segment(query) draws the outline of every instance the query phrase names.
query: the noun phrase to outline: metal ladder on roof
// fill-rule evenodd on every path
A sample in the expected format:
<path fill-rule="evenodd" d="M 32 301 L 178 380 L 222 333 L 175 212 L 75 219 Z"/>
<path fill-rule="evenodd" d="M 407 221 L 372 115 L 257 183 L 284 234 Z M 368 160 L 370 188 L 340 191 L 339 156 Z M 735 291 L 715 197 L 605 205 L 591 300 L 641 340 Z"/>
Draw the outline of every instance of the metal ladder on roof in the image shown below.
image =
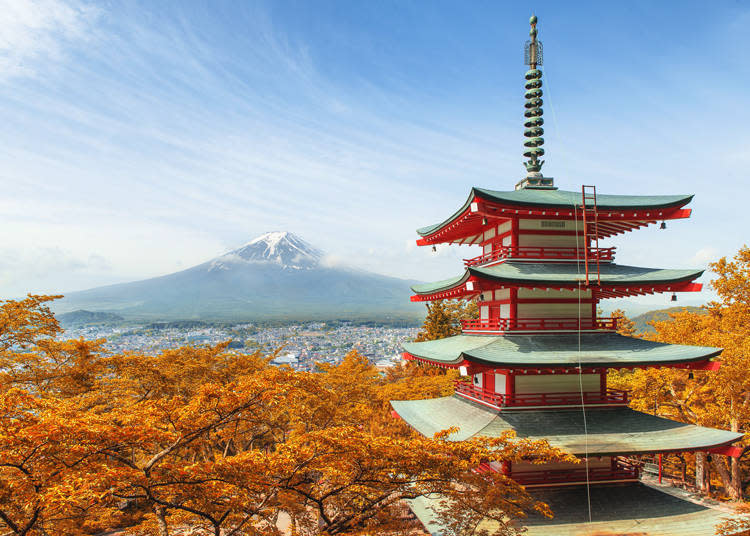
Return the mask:
<path fill-rule="evenodd" d="M 588 287 L 593 279 L 593 270 L 590 269 L 589 262 L 595 259 L 596 269 L 596 284 L 601 285 L 600 275 L 598 218 L 598 214 L 596 198 L 596 188 L 592 185 L 582 185 L 582 209 L 583 221 L 584 243 L 585 282 Z"/>

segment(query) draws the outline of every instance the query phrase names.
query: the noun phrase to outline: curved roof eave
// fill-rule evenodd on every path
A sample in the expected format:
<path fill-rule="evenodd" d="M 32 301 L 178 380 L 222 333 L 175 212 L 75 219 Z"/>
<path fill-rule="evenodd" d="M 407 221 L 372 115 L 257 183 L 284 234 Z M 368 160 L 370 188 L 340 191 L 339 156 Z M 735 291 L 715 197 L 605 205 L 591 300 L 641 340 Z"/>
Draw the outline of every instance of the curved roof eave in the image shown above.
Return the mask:
<path fill-rule="evenodd" d="M 524 285 L 528 284 L 555 287 L 560 286 L 576 285 L 585 277 L 576 264 L 570 263 L 547 264 L 515 262 L 510 261 L 488 267 L 469 267 L 463 274 L 456 277 L 429 283 L 415 285 L 410 288 L 417 294 L 425 295 L 452 289 L 466 282 L 470 276 L 501 283 Z M 643 287 L 681 283 L 694 280 L 703 275 L 704 269 L 680 270 L 636 267 L 607 263 L 600 266 L 600 278 L 602 287 L 632 286 Z"/>
<path fill-rule="evenodd" d="M 430 294 L 453 288 L 466 282 L 470 275 L 467 269 L 463 274 L 456 277 L 430 283 L 417 284 L 410 287 L 412 291 L 418 294 Z"/>
<path fill-rule="evenodd" d="M 613 333 L 583 333 L 580 338 L 580 352 L 578 332 L 527 335 L 523 334 L 493 335 L 460 335 L 432 341 L 402 343 L 403 350 L 419 358 L 443 365 L 456 365 L 466 360 L 497 368 L 549 368 L 582 364 L 586 367 L 633 367 L 655 365 L 672 365 L 704 361 L 717 356 L 722 352 L 722 348 L 669 344 L 628 337 Z"/>
<path fill-rule="evenodd" d="M 427 236 L 451 223 L 467 209 L 475 197 L 490 201 L 507 204 L 512 206 L 535 207 L 550 207 L 571 208 L 576 204 L 580 204 L 581 196 L 580 192 L 576 192 L 561 190 L 547 190 L 527 189 L 507 191 L 497 191 L 472 186 L 468 199 L 457 211 L 444 221 L 417 229 L 417 233 L 423 237 Z M 687 205 L 695 195 L 647 196 L 610 195 L 603 194 L 597 196 L 597 208 L 604 210 L 633 209 L 657 209 L 674 208 Z"/>

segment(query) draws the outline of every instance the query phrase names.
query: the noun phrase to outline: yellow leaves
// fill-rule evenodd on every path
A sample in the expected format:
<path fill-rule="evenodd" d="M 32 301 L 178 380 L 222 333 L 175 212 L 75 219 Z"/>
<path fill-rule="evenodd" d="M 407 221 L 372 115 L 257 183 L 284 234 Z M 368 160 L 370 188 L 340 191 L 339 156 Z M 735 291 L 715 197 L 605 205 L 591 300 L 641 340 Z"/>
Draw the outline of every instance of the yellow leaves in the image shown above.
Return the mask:
<path fill-rule="evenodd" d="M 707 305 L 705 315 L 687 311 L 672 313 L 667 321 L 652 323 L 656 332 L 645 335 L 647 339 L 674 344 L 685 344 L 723 348 L 720 358 L 721 366 L 718 371 L 707 372 L 665 368 L 610 373 L 608 381 L 611 386 L 631 390 L 631 406 L 636 409 L 684 422 L 739 431 L 747 431 L 750 426 L 750 323 L 750 249 L 744 246 L 731 261 L 723 258 L 708 267 L 718 276 L 711 282 L 720 299 Z M 727 494 L 740 497 L 743 477 L 748 470 L 745 462 L 727 461 L 724 456 L 713 459 Z"/>
<path fill-rule="evenodd" d="M 435 340 L 459 334 L 461 331 L 461 320 L 476 318 L 479 314 L 479 310 L 476 302 L 463 300 L 438 300 L 426 304 L 427 310 L 427 314 L 422 329 L 418 334 L 415 340 L 422 341 Z"/>
<path fill-rule="evenodd" d="M 17 521 L 35 523 L 32 533 L 83 534 L 97 518 L 108 524 L 124 518 L 116 504 L 137 501 L 129 531 L 169 530 L 184 524 L 216 533 L 240 527 L 249 533 L 271 534 L 279 515 L 289 516 L 298 534 L 373 534 L 402 529 L 401 500 L 424 493 L 439 493 L 453 499 L 458 517 L 485 504 L 513 515 L 537 507 L 519 486 L 501 475 L 479 476 L 473 470 L 484 459 L 564 459 L 548 445 L 512 437 L 458 442 L 422 437 L 390 414 L 389 400 L 449 395 L 455 375 L 409 364 L 380 375 L 364 356 L 352 351 L 339 366 L 321 365 L 321 373 L 308 373 L 272 366 L 261 354 L 228 354 L 225 345 L 197 348 L 186 347 L 150 355 L 131 353 L 110 355 L 103 350 L 103 341 L 57 341 L 54 336 L 59 328 L 45 306 L 47 298 L 31 297 L 23 302 L 3 302 L 1 315 L 13 316 L 0 333 L 0 398 L 0 463 L 0 510 Z"/>

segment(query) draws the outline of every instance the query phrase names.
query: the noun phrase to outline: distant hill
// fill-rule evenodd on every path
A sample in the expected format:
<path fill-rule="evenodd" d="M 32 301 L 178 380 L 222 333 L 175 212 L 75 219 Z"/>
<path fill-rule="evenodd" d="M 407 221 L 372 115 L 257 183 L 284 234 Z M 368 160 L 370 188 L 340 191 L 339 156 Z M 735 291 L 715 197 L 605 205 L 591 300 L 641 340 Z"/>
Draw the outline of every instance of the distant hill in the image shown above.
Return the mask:
<path fill-rule="evenodd" d="M 150 279 L 69 293 L 53 306 L 57 313 L 79 310 L 114 313 L 128 320 L 155 321 L 194 320 L 231 322 L 261 320 L 338 320 L 419 319 L 423 314 L 424 306 L 409 301 L 411 281 L 390 277 L 352 268 L 325 265 L 323 253 L 300 238 L 288 232 L 274 232 L 260 236 L 241 247 L 207 262 L 182 271 Z"/>
<path fill-rule="evenodd" d="M 83 325 L 95 324 L 118 323 L 125 319 L 121 316 L 114 313 L 91 311 L 80 309 L 75 311 L 56 315 L 57 320 L 64 326 Z"/>
<path fill-rule="evenodd" d="M 691 312 L 702 314 L 706 314 L 706 311 L 700 307 L 692 306 L 677 306 L 679 307 L 674 307 L 649 311 L 640 315 L 633 317 L 631 320 L 635 322 L 635 329 L 636 333 L 653 332 L 656 330 L 647 323 L 649 322 L 654 321 L 664 321 L 669 320 L 669 314 L 672 313 L 682 312 L 684 310 Z"/>

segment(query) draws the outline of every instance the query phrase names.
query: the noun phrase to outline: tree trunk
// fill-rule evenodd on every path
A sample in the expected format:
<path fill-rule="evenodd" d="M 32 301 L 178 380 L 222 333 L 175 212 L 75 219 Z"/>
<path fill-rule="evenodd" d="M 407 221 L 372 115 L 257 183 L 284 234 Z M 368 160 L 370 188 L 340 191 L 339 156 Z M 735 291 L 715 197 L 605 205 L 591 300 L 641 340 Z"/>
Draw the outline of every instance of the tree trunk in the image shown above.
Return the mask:
<path fill-rule="evenodd" d="M 730 457 L 731 471 L 732 491 L 729 493 L 733 500 L 742 501 L 743 499 L 742 477 L 739 458 Z"/>
<path fill-rule="evenodd" d="M 704 491 L 705 489 L 704 460 L 705 456 L 704 452 L 698 451 L 695 454 L 695 482 L 696 488 L 700 491 Z"/>
<path fill-rule="evenodd" d="M 727 490 L 729 496 L 734 500 L 742 500 L 743 496 L 742 477 L 739 458 L 731 457 L 729 459 L 731 475 L 731 489 Z M 739 432 L 739 420 L 733 416 L 730 420 L 730 430 L 733 432 Z"/>
<path fill-rule="evenodd" d="M 163 507 L 157 504 L 153 504 L 153 509 L 157 522 L 159 536 L 169 536 L 169 531 L 166 520 L 166 513 Z"/>
<path fill-rule="evenodd" d="M 721 458 L 714 454 L 712 457 L 712 463 L 720 477 L 724 489 L 728 496 L 733 500 L 737 500 L 737 496 L 735 484 L 732 473 L 731 461 L 729 462 L 729 466 L 725 461 L 723 455 Z M 729 459 L 733 460 L 733 458 Z"/>

